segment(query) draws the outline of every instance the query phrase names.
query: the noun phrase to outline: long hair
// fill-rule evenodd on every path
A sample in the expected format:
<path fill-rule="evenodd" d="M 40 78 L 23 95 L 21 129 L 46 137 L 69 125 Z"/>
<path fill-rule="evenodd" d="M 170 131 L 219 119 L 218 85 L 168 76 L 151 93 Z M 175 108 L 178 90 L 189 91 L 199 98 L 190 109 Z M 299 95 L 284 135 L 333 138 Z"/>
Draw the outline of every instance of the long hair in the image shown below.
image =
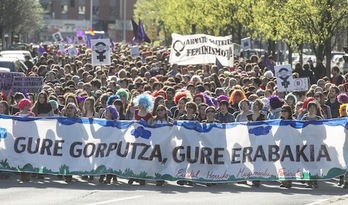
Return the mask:
<path fill-rule="evenodd" d="M 92 109 L 89 111 L 92 111 L 94 113 L 96 112 L 95 107 L 95 101 L 94 97 L 89 97 L 85 99 L 83 106 L 83 110 L 84 114 L 87 114 L 87 109 L 85 104 L 88 100 L 90 102 L 91 106 L 92 107 L 88 109 Z"/>
<path fill-rule="evenodd" d="M 289 113 L 288 118 L 283 120 L 293 120 L 293 113 L 291 107 L 288 105 L 284 105 L 280 108 L 283 110 L 284 110 Z M 283 119 L 282 116 L 281 119 Z"/>
<path fill-rule="evenodd" d="M 244 91 L 240 90 L 241 89 L 237 89 L 233 91 L 232 92 L 229 99 L 229 103 L 233 105 L 244 99 L 246 99 L 246 95 L 245 95 Z M 237 102 L 236 96 L 240 96 L 240 100 L 238 101 Z"/>
<path fill-rule="evenodd" d="M 339 108 L 339 116 L 342 117 L 346 117 L 347 116 L 346 112 L 347 104 L 348 106 L 347 102 L 346 104 L 341 104 Z"/>
<path fill-rule="evenodd" d="M 51 105 L 48 101 L 48 96 L 46 92 L 40 92 L 39 95 L 38 99 L 35 102 L 32 109 L 32 112 L 37 116 L 42 113 L 48 113 L 52 110 L 52 106 Z M 44 96 L 45 101 L 43 102 L 45 103 L 40 103 L 39 100 L 40 96 Z"/>
<path fill-rule="evenodd" d="M 125 111 L 123 103 L 121 99 L 116 99 L 113 104 L 115 107 L 118 106 L 120 106 L 120 109 L 118 110 L 119 114 L 119 120 L 125 120 Z"/>
<path fill-rule="evenodd" d="M 154 103 L 154 107 L 152 113 L 153 116 L 157 115 L 156 114 L 156 110 L 159 105 L 160 105 L 159 102 L 161 100 L 163 100 L 164 102 L 165 98 L 161 95 L 157 95 L 159 96 L 155 97 Z"/>
<path fill-rule="evenodd" d="M 4 113 L 0 113 L 0 114 L 9 115 L 9 106 L 7 102 L 8 101 L 3 101 L 5 100 L 1 101 L 0 100 L 0 104 L 2 104 L 5 108 L 5 109 Z"/>

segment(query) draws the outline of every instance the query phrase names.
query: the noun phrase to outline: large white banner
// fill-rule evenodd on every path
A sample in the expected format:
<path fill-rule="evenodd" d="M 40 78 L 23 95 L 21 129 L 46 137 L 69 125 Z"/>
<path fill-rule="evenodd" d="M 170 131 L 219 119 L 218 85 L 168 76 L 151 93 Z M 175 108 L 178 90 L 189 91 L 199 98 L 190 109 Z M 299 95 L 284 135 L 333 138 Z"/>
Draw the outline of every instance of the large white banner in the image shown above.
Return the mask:
<path fill-rule="evenodd" d="M 91 39 L 92 57 L 92 64 L 93 66 L 104 65 L 110 65 L 111 63 L 110 45 L 111 47 L 110 39 Z"/>
<path fill-rule="evenodd" d="M 106 121 L 101 119 L 74 118 L 58 118 L 46 119 L 9 117 L 0 115 L 0 170 L 24 171 L 55 174 L 98 175 L 108 173 L 112 173 L 122 177 L 128 177 L 155 180 L 172 180 L 187 179 L 204 182 L 228 182 L 248 180 L 295 180 L 328 179 L 344 174 L 346 170 L 348 157 L 347 124 L 347 118 L 342 119 L 319 121 L 282 121 L 278 120 L 262 122 L 219 124 L 203 124 L 179 121 L 175 126 L 166 126 L 150 127 L 142 122 L 123 121 L 119 122 Z"/>
<path fill-rule="evenodd" d="M 170 57 L 170 63 L 173 64 L 175 63 L 179 65 L 198 64 L 203 64 L 216 63 L 217 58 L 223 66 L 230 66 L 230 60 L 232 56 L 232 36 L 212 36 L 204 34 L 186 35 L 181 35 L 174 33 L 172 35 L 172 43 Z"/>

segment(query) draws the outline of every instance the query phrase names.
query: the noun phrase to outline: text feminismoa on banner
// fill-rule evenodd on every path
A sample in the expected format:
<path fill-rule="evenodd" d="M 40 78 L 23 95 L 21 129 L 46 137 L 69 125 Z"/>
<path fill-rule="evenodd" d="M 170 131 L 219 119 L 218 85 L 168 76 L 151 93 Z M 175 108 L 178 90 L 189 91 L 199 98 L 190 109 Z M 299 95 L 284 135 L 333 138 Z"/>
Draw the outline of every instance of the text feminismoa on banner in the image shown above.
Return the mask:
<path fill-rule="evenodd" d="M 172 36 L 172 43 L 170 56 L 169 60 L 171 64 L 175 63 L 179 65 L 198 64 L 204 64 L 215 63 L 217 58 L 223 66 L 230 66 L 233 54 L 233 47 L 232 36 L 213 36 L 204 34 L 186 35 L 181 35 L 173 33 Z"/>
<path fill-rule="evenodd" d="M 123 121 L 119 122 L 106 121 L 101 119 L 73 118 L 52 118 L 48 119 L 32 118 L 20 118 L 0 115 L 0 170 L 15 171 L 23 171 L 52 174 L 67 174 L 86 175 L 115 174 L 121 177 L 126 177 L 155 180 L 174 180 L 185 179 L 204 182 L 230 182 L 246 180 L 296 180 L 329 179 L 345 173 L 348 156 L 348 150 L 346 118 L 340 119 L 308 122 L 294 121 L 271 121 L 247 123 L 213 124 L 204 124 L 179 121 L 175 126 L 166 126 L 150 127 L 144 122 Z"/>

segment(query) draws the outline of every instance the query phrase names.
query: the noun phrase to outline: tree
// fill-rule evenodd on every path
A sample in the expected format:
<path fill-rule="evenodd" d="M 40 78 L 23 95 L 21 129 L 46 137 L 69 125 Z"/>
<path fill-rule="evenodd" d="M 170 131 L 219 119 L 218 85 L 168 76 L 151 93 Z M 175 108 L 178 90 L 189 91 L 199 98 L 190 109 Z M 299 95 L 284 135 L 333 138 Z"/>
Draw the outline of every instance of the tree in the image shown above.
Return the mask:
<path fill-rule="evenodd" d="M 4 34 L 8 34 L 9 38 L 8 42 L 12 42 L 12 34 L 15 33 L 20 34 L 24 33 L 41 28 L 43 25 L 43 20 L 42 18 L 43 14 L 43 10 L 41 6 L 37 0 L 18 0 L 14 1 L 10 0 L 2 0 L 0 6 L 0 25 L 2 32 L 2 42 L 6 42 L 5 41 Z M 3 49 L 5 48 L 5 44 L 3 43 Z"/>

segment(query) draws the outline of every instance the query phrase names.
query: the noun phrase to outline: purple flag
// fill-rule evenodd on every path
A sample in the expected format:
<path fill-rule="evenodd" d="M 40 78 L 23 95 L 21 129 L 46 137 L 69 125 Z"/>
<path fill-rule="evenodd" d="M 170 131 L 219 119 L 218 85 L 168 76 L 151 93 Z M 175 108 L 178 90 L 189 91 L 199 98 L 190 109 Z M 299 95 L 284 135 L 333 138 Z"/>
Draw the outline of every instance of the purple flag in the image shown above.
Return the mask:
<path fill-rule="evenodd" d="M 46 52 L 45 48 L 40 45 L 37 52 L 38 52 L 39 55 L 41 55 L 45 52 Z"/>
<path fill-rule="evenodd" d="M 222 69 L 223 67 L 223 66 L 219 60 L 218 59 L 217 57 L 216 60 L 215 64 L 217 65 L 218 69 Z"/>
<path fill-rule="evenodd" d="M 270 61 L 268 58 L 268 54 L 266 52 L 264 55 L 264 58 L 261 65 L 264 67 L 266 67 L 274 73 L 274 66 Z"/>
<path fill-rule="evenodd" d="M 114 43 L 110 37 L 111 48 L 112 52 L 115 52 L 115 47 Z"/>
<path fill-rule="evenodd" d="M 86 35 L 86 46 L 87 48 L 91 48 L 91 39 L 90 35 Z"/>
<path fill-rule="evenodd" d="M 76 37 L 81 37 L 82 38 L 85 34 L 85 32 L 81 30 L 76 30 Z"/>
<path fill-rule="evenodd" d="M 133 37 L 131 43 L 131 45 L 133 45 L 137 42 L 135 41 L 138 41 L 138 28 L 139 28 L 136 22 L 132 19 L 131 18 L 132 23 L 133 33 Z"/>
<path fill-rule="evenodd" d="M 74 39 L 72 39 L 68 36 L 67 35 L 66 40 L 68 44 L 72 44 L 73 40 Z"/>
<path fill-rule="evenodd" d="M 132 19 L 131 22 L 132 20 L 133 34 L 135 38 L 136 40 L 138 36 L 138 29 L 139 27 L 137 23 Z"/>
<path fill-rule="evenodd" d="M 146 34 L 143 26 L 140 20 L 139 21 L 138 35 L 141 41 L 144 41 L 148 43 L 151 43 L 151 41 L 147 35 Z"/>

